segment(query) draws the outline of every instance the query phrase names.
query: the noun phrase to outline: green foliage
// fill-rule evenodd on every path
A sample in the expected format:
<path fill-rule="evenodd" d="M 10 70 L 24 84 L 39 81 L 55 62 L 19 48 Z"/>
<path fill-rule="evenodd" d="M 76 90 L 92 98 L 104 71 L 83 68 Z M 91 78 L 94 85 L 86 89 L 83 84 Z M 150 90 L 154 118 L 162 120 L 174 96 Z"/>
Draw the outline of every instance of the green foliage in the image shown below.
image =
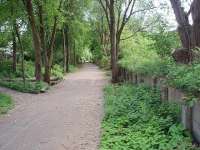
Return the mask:
<path fill-rule="evenodd" d="M 194 64 L 190 65 L 177 65 L 171 66 L 171 67 L 167 76 L 168 80 L 168 83 L 173 86 L 179 89 L 181 89 L 187 92 L 191 93 L 195 95 L 198 95 L 200 92 L 200 64 Z"/>
<path fill-rule="evenodd" d="M 93 56 L 93 61 L 96 62 L 102 59 L 103 55 L 102 47 L 101 46 L 97 39 L 93 38 L 95 39 L 92 39 L 90 47 L 91 52 Z"/>
<path fill-rule="evenodd" d="M 17 64 L 17 68 L 16 72 L 13 72 L 12 67 L 12 62 L 9 60 L 5 61 L 2 61 L 0 64 L 0 70 L 3 70 L 0 73 L 0 77 L 1 79 L 8 78 L 6 79 L 10 78 L 11 79 L 18 78 L 22 77 L 21 64 Z M 32 62 L 28 61 L 30 62 L 25 62 L 25 78 L 30 79 L 30 78 L 34 78 L 34 71 L 35 71 L 33 62 Z"/>
<path fill-rule="evenodd" d="M 35 72 L 35 70 L 34 63 L 30 61 L 26 62 L 25 63 L 25 77 L 29 79 L 30 78 L 34 78 Z M 22 69 L 18 67 L 18 73 L 19 71 L 21 75 L 19 76 L 22 76 L 21 70 Z"/>
<path fill-rule="evenodd" d="M 155 42 L 149 38 L 146 37 L 140 34 L 139 34 L 133 39 L 129 39 L 131 40 L 124 41 L 121 47 L 122 51 L 122 58 L 119 62 L 119 63 L 121 66 L 126 68 L 131 71 L 140 73 L 141 74 L 150 74 L 154 72 L 155 73 L 160 74 L 160 69 L 162 69 L 162 68 L 155 66 L 158 64 L 164 64 L 164 60 L 160 58 L 158 54 L 156 52 L 152 47 L 151 44 L 152 46 Z"/>
<path fill-rule="evenodd" d="M 181 65 L 177 64 L 167 56 L 168 54 L 167 49 L 176 45 L 172 42 L 173 40 L 172 36 L 175 33 L 169 33 L 166 35 L 163 33 L 159 36 L 166 36 L 164 39 L 156 40 L 158 35 L 154 35 L 154 40 L 148 36 L 143 36 L 145 35 L 138 34 L 134 39 L 123 42 L 122 49 L 122 58 L 119 62 L 120 65 L 130 71 L 143 75 L 147 75 L 161 77 L 166 77 L 167 79 L 168 84 L 178 89 L 180 89 L 186 92 L 190 95 L 192 94 L 196 96 L 198 96 L 200 92 L 200 75 L 199 77 L 200 71 L 200 64 L 198 63 L 194 63 L 190 65 Z M 166 45 L 165 49 L 162 45 Z M 168 34 L 172 34 L 172 35 L 168 35 Z M 160 51 L 158 51 L 159 49 L 160 47 Z M 176 41 L 175 38 L 174 41 Z"/>
<path fill-rule="evenodd" d="M 181 90 L 185 92 L 188 96 L 187 101 L 195 98 L 188 98 L 191 97 L 198 97 L 200 94 L 200 68 L 200 64 L 198 63 L 190 64 L 192 65 L 175 64 L 172 60 L 168 59 L 157 59 L 156 61 L 152 59 L 149 59 L 148 63 L 137 63 L 138 66 L 135 66 L 129 70 L 142 75 L 147 75 L 161 77 L 166 77 L 167 83 L 169 85 L 176 88 Z M 126 65 L 125 68 L 127 68 Z"/>
<path fill-rule="evenodd" d="M 5 94 L 0 93 L 0 115 L 3 114 L 7 113 L 9 109 L 10 110 L 14 105 L 13 101 L 11 97 Z"/>
<path fill-rule="evenodd" d="M 158 92 L 153 91 L 146 87 L 135 87 L 127 85 L 123 85 L 119 86 L 109 86 L 105 88 L 105 116 L 102 125 L 103 130 L 102 134 L 100 150 L 159 150 L 171 150 L 175 149 L 180 150 L 192 150 L 197 149 L 192 145 L 192 141 L 190 135 L 183 128 L 178 121 L 179 108 L 174 104 L 169 104 L 161 102 Z"/>
<path fill-rule="evenodd" d="M 64 75 L 63 68 L 59 65 L 55 64 L 52 69 L 52 73 L 51 71 L 52 75 L 53 76 L 57 78 L 62 79 Z"/>
<path fill-rule="evenodd" d="M 98 62 L 97 64 L 102 68 L 106 70 L 109 70 L 110 68 L 110 58 L 107 56 L 103 56 Z"/>
<path fill-rule="evenodd" d="M 77 69 L 77 67 L 73 65 L 69 65 L 69 72 L 75 72 Z"/>
<path fill-rule="evenodd" d="M 167 31 L 169 32 L 163 31 L 161 28 L 161 31 L 157 33 L 149 33 L 149 37 L 156 42 L 152 45 L 151 45 L 157 53 L 158 54 L 162 57 L 171 56 L 172 49 L 173 49 L 177 48 L 181 46 L 180 43 L 180 38 L 179 40 L 178 36 L 176 32 L 171 32 Z"/>
<path fill-rule="evenodd" d="M 12 67 L 12 65 L 10 61 L 1 61 L 0 64 L 0 70 L 1 70 L 0 74 L 0 78 L 6 77 L 10 77 L 12 73 L 11 65 Z"/>
<path fill-rule="evenodd" d="M 13 81 L 2 81 L 1 79 L 0 84 L 0 85 L 14 90 L 26 93 L 32 93 L 36 94 L 39 93 L 44 92 L 49 89 L 49 85 L 47 83 L 40 81 L 42 82 L 37 82 L 25 81 L 25 85 L 22 80 L 18 81 L 17 80 Z"/>

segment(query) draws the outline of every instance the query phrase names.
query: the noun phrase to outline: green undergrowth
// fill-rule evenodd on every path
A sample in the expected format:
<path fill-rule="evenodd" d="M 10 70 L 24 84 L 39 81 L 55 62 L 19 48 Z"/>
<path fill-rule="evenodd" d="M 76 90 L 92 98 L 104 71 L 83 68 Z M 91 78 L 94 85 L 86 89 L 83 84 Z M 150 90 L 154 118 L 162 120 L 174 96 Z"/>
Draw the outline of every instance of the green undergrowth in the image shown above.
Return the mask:
<path fill-rule="evenodd" d="M 179 117 L 180 110 L 178 106 L 174 104 L 170 104 L 161 102 L 159 92 L 156 92 L 146 87 L 142 86 L 138 87 L 134 87 L 129 85 L 110 85 L 105 88 L 105 116 L 102 123 L 102 134 L 101 141 L 100 150 L 194 150 L 198 149 L 192 145 L 192 139 L 190 136 L 189 132 L 185 131 L 179 122 Z"/>
<path fill-rule="evenodd" d="M 78 68 L 77 67 L 73 65 L 69 65 L 69 72 L 73 73 L 73 72 L 77 71 Z"/>
<path fill-rule="evenodd" d="M 14 104 L 11 97 L 5 94 L 0 93 L 0 116 L 2 114 L 6 114 L 14 105 Z"/>
<path fill-rule="evenodd" d="M 0 85 L 14 90 L 26 93 L 31 93 L 35 94 L 42 93 L 48 90 L 49 89 L 49 85 L 47 83 L 40 81 L 42 82 L 37 82 L 25 81 L 25 85 L 23 82 L 24 81 L 10 81 L 12 82 L 4 81 L 0 81 Z"/>
<path fill-rule="evenodd" d="M 25 79 L 26 79 L 25 83 L 23 82 L 22 77 L 21 65 L 17 63 L 17 67 L 16 72 L 13 72 L 12 67 L 12 62 L 9 60 L 1 62 L 0 63 L 0 86 L 6 87 L 14 90 L 26 93 L 33 93 L 37 94 L 38 93 L 45 92 L 49 89 L 49 85 L 44 82 L 37 82 L 33 81 L 35 78 L 35 70 L 34 63 L 30 61 L 25 61 Z M 64 76 L 63 69 L 61 66 L 56 64 L 52 67 L 51 78 L 55 80 L 59 80 L 63 79 Z M 44 76 L 44 68 L 42 68 L 42 73 Z"/>
<path fill-rule="evenodd" d="M 160 77 L 165 77 L 167 80 L 167 84 L 170 86 L 174 87 L 183 91 L 190 95 L 200 96 L 200 63 L 198 63 L 196 62 L 189 65 L 181 64 L 175 64 L 172 60 L 166 59 L 162 59 L 164 60 L 157 59 L 157 61 L 151 60 L 148 61 L 148 63 L 141 63 L 137 65 L 133 65 L 131 68 L 131 63 L 129 67 L 126 67 L 126 65 L 121 65 L 125 68 L 132 72 L 137 73 L 142 75 L 146 75 Z"/>
<path fill-rule="evenodd" d="M 13 72 L 12 67 L 12 62 L 10 60 L 6 61 L 0 62 L 0 78 L 3 79 L 13 79 L 22 78 L 21 64 L 17 64 L 16 72 Z M 25 78 L 28 79 L 34 79 L 35 77 L 35 67 L 33 62 L 29 61 L 25 61 Z M 62 79 L 64 75 L 63 70 L 63 69 L 60 65 L 56 64 L 54 65 L 53 66 L 51 71 L 52 77 L 53 77 L 57 78 Z M 44 66 L 42 69 L 42 74 L 44 74 Z"/>
<path fill-rule="evenodd" d="M 200 95 L 200 63 L 193 63 L 195 64 L 187 65 L 181 65 L 171 66 L 169 73 L 167 74 L 168 84 L 184 91 L 195 95 Z"/>

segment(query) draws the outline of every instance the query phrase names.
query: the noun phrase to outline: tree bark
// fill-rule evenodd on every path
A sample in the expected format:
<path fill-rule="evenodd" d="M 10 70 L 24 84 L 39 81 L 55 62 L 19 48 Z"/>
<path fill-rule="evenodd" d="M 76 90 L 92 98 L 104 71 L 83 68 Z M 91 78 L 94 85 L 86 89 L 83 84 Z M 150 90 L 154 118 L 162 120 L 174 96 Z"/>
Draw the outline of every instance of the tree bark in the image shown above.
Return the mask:
<path fill-rule="evenodd" d="M 110 8 L 109 6 L 110 14 L 110 33 L 111 49 L 111 59 L 112 75 L 112 82 L 116 83 L 118 80 L 118 74 L 117 59 L 117 54 L 116 39 L 116 27 L 115 12 L 114 4 L 115 2 L 114 0 L 110 0 Z"/>
<path fill-rule="evenodd" d="M 41 52 L 42 62 L 45 63 L 45 53 L 46 49 L 45 38 L 45 31 L 44 20 L 43 15 L 44 13 L 42 4 L 38 2 L 37 6 L 38 4 L 38 9 L 39 23 L 39 32 L 41 43 Z"/>
<path fill-rule="evenodd" d="M 45 60 L 45 68 L 44 81 L 50 84 L 51 70 L 53 58 L 53 51 L 55 40 L 56 33 L 57 23 L 57 17 L 54 18 L 54 23 L 52 32 L 51 37 L 50 44 L 48 49 L 46 49 Z"/>
<path fill-rule="evenodd" d="M 16 35 L 15 30 L 16 18 L 14 16 L 14 7 L 12 2 L 11 4 L 11 15 L 13 19 L 12 20 L 12 46 L 13 50 L 12 57 L 13 61 L 12 64 L 12 68 L 13 72 L 16 72 L 17 66 L 17 57 L 16 59 L 17 46 Z"/>
<path fill-rule="evenodd" d="M 74 40 L 73 55 L 73 64 L 76 65 L 76 41 Z"/>
<path fill-rule="evenodd" d="M 13 51 L 12 56 L 13 60 L 12 65 L 13 72 L 16 72 L 17 61 L 16 54 L 17 50 L 17 46 L 15 33 L 14 30 L 12 34 L 13 38 L 13 44 L 12 42 Z"/>
<path fill-rule="evenodd" d="M 69 40 L 69 28 L 67 25 L 66 30 L 66 57 L 67 55 L 66 62 L 66 71 L 69 72 L 69 68 L 70 58 L 70 53 Z"/>
<path fill-rule="evenodd" d="M 191 6 L 191 12 L 193 21 L 192 30 L 192 43 L 193 43 L 195 47 L 200 47 L 200 1 L 198 0 L 194 0 Z"/>
<path fill-rule="evenodd" d="M 35 19 L 34 15 L 33 10 L 32 0 L 27 0 L 25 1 L 25 0 L 23 1 L 26 7 L 27 13 L 28 13 L 28 17 L 32 32 L 33 43 L 35 51 L 35 75 L 36 81 L 40 81 L 42 76 L 41 75 L 41 66 L 42 68 L 41 63 L 41 44 L 40 40 L 36 26 Z"/>
<path fill-rule="evenodd" d="M 64 56 L 63 61 L 64 59 L 63 68 L 65 74 L 67 70 L 66 71 L 67 67 L 66 69 L 67 63 L 67 56 L 66 43 L 66 37 L 64 27 L 62 31 L 63 37 L 63 50 L 64 54 L 63 52 Z"/>
<path fill-rule="evenodd" d="M 15 28 L 16 36 L 17 36 L 20 48 L 21 52 L 20 50 L 21 54 L 21 67 L 22 77 L 24 85 L 25 87 L 25 72 L 24 57 L 24 51 L 21 39 L 20 37 L 19 28 L 17 24 L 15 24 Z"/>
<path fill-rule="evenodd" d="M 54 17 L 54 22 L 51 36 L 49 46 L 46 50 L 45 53 L 45 68 L 44 81 L 50 84 L 51 71 L 53 58 L 53 50 L 55 41 L 57 26 L 58 21 L 58 17 L 56 14 Z M 60 2 L 58 10 L 60 11 L 60 9 L 62 5 L 63 0 L 60 0 Z"/>
<path fill-rule="evenodd" d="M 183 48 L 187 48 L 185 49 L 191 50 L 192 46 L 191 35 L 191 24 L 190 26 L 189 21 L 187 13 L 185 12 L 184 11 L 183 7 L 181 5 L 181 1 L 179 0 L 170 0 L 172 7 L 174 11 L 175 16 L 178 24 L 178 32 L 181 40 L 182 46 Z"/>

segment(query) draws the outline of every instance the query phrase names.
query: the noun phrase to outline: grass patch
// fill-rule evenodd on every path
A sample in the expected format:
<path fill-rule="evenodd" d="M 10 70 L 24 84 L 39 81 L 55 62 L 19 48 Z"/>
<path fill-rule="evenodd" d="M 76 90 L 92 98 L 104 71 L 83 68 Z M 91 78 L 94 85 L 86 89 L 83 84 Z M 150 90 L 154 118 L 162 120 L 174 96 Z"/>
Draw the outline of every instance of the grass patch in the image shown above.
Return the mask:
<path fill-rule="evenodd" d="M 0 116 L 2 114 L 6 114 L 8 111 L 9 110 L 14 106 L 12 99 L 10 96 L 0 93 Z"/>
<path fill-rule="evenodd" d="M 42 93 L 48 90 L 49 89 L 49 85 L 47 83 L 40 81 L 42 82 L 36 82 L 26 81 L 25 84 L 21 81 L 10 81 L 12 82 L 4 81 L 0 81 L 0 85 L 11 89 L 26 93 L 34 93 L 32 94 Z"/>
<path fill-rule="evenodd" d="M 192 144 L 192 139 L 189 134 L 189 132 L 185 131 L 179 122 L 178 115 L 179 117 L 180 110 L 178 106 L 174 104 L 163 103 L 160 99 L 159 92 L 152 91 L 152 90 L 146 87 L 141 86 L 139 87 L 135 87 L 127 85 L 114 85 L 116 86 L 110 85 L 105 88 L 105 115 L 104 119 L 102 123 L 102 134 L 101 141 L 100 150 L 175 150 L 194 150 L 198 149 Z"/>

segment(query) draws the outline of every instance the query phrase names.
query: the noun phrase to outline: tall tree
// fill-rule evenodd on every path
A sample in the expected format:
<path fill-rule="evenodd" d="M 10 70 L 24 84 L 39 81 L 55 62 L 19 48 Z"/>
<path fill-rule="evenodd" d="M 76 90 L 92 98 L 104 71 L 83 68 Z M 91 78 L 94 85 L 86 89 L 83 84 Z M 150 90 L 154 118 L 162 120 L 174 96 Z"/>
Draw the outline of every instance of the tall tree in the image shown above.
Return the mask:
<path fill-rule="evenodd" d="M 66 43 L 66 39 L 65 30 L 63 27 L 62 31 L 63 39 L 63 70 L 65 74 L 67 71 L 67 56 Z"/>
<path fill-rule="evenodd" d="M 121 0 L 117 1 L 113 0 L 99 0 L 99 2 L 101 5 L 105 13 L 109 28 L 110 33 L 111 49 L 111 60 L 112 74 L 112 78 L 113 82 L 117 82 L 118 74 L 118 68 L 117 63 L 119 55 L 120 47 L 121 36 L 126 25 L 129 21 L 132 16 L 139 12 L 142 12 L 150 10 L 155 8 L 150 5 L 147 7 L 141 9 L 135 10 L 136 2 L 139 2 L 136 0 L 124 0 L 126 1 Z"/>
<path fill-rule="evenodd" d="M 198 0 L 193 0 L 193 2 L 192 2 L 190 10 L 188 14 L 189 16 L 190 11 L 192 16 L 193 21 L 192 30 L 192 42 L 195 47 L 200 47 L 200 27 L 199 29 L 200 23 L 200 1 Z"/>
<path fill-rule="evenodd" d="M 40 81 L 42 77 L 41 70 L 42 66 L 41 59 L 41 42 L 39 36 L 39 34 L 37 30 L 35 18 L 33 10 L 33 5 L 32 0 L 23 0 L 24 5 L 25 5 L 28 16 L 28 19 L 31 27 L 32 33 L 33 43 L 35 51 L 35 77 L 37 81 Z"/>
<path fill-rule="evenodd" d="M 199 27 L 200 21 L 200 11 L 199 9 L 200 5 L 200 1 L 198 0 L 193 0 L 191 4 L 190 8 L 188 12 L 185 12 L 181 2 L 180 0 L 170 0 L 178 25 L 178 31 L 181 41 L 183 49 L 178 49 L 173 52 L 173 56 L 177 62 L 188 63 L 192 61 L 194 57 L 194 55 L 192 49 L 193 49 L 200 46 L 200 31 Z M 189 20 L 189 16 L 190 14 L 192 15 L 193 25 L 190 24 Z"/>
<path fill-rule="evenodd" d="M 103 8 L 106 15 L 107 20 L 109 28 L 110 34 L 111 51 L 111 59 L 112 75 L 112 80 L 113 82 L 117 82 L 118 73 L 117 60 L 117 56 L 116 33 L 117 33 L 116 28 L 116 22 L 115 5 L 115 1 L 113 0 L 108 0 L 102 1 L 104 0 L 99 0 L 100 3 Z"/>
<path fill-rule="evenodd" d="M 178 33 L 179 33 L 183 48 L 191 49 L 192 44 L 191 41 L 191 25 L 190 27 L 188 16 L 181 4 L 181 1 L 179 0 L 170 0 L 170 1 L 172 5 L 173 11 L 174 9 L 174 14 L 175 14 L 178 25 Z"/>
<path fill-rule="evenodd" d="M 58 14 L 61 10 L 62 4 L 63 4 L 63 0 L 60 0 L 59 3 L 59 5 L 57 9 L 58 13 L 57 11 L 54 16 L 53 25 L 50 38 L 49 44 L 45 51 L 45 68 L 44 81 L 48 83 L 50 83 L 51 71 L 53 59 L 53 50 L 55 42 L 56 35 L 58 23 L 58 19 L 59 19 L 57 12 Z"/>

